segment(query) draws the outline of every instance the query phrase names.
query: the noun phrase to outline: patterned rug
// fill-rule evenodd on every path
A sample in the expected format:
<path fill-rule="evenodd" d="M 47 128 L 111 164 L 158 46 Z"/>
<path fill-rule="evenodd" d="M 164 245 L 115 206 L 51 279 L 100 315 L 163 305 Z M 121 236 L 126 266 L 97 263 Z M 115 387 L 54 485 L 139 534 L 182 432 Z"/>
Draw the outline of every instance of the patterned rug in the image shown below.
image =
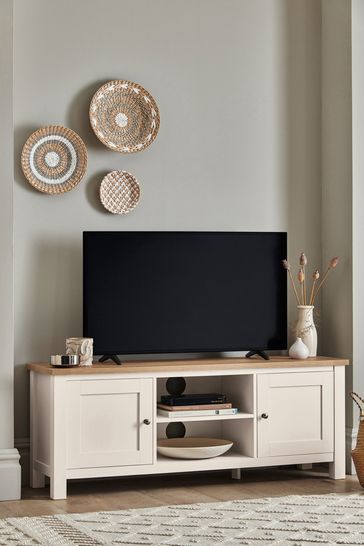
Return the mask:
<path fill-rule="evenodd" d="M 80 514 L 72 514 L 38 517 L 9 518 L 0 521 L 0 545 L 55 545 L 60 546 L 132 545 L 207 546 L 212 544 L 228 546 L 250 545 L 265 546 L 276 546 L 364 545 L 364 493 L 352 495 L 293 496 L 201 504 L 185 505 Z"/>

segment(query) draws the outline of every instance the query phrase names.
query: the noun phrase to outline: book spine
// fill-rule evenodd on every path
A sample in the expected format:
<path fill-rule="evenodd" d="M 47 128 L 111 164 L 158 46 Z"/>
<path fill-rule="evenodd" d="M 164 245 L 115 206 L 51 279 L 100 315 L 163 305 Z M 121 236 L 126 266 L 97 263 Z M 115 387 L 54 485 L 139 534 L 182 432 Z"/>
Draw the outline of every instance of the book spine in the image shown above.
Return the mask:
<path fill-rule="evenodd" d="M 192 396 L 187 399 L 175 398 L 169 398 L 161 395 L 161 402 L 166 405 L 171 406 L 183 406 L 211 404 L 226 403 L 226 397 L 227 396 L 223 395 L 218 397 L 205 398 L 201 397 L 194 397 Z"/>
<path fill-rule="evenodd" d="M 205 410 L 224 409 L 228 409 L 232 408 L 232 403 L 228 403 L 206 404 L 195 405 L 183 406 L 171 406 L 164 404 L 158 403 L 157 406 L 159 408 L 165 410 L 177 412 L 185 411 L 198 410 Z"/>
<path fill-rule="evenodd" d="M 170 418 L 178 418 L 199 416 L 203 416 L 226 415 L 233 415 L 238 413 L 238 408 L 229 408 L 231 409 L 211 410 L 203 410 L 181 411 L 176 412 L 174 411 L 167 411 L 158 409 L 158 415 Z"/>

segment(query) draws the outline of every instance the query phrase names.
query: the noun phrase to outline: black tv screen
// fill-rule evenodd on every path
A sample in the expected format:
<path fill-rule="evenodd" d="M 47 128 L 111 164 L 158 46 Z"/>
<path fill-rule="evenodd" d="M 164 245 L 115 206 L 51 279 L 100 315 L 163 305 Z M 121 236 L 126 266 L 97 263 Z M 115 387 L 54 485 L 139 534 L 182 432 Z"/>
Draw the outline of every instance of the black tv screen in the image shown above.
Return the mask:
<path fill-rule="evenodd" d="M 285 349 L 287 345 L 287 278 L 282 263 L 287 254 L 287 233 L 247 232 L 84 232 L 83 248 L 84 312 L 84 337 L 94 337 L 94 352 L 98 355 L 122 354 L 187 353 Z"/>

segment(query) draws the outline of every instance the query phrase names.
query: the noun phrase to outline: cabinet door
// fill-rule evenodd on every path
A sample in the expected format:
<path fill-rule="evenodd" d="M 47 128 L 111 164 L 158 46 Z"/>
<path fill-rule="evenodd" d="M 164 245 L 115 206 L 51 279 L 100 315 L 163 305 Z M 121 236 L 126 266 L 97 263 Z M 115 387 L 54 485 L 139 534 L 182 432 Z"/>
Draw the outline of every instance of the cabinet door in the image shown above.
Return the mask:
<path fill-rule="evenodd" d="M 67 386 L 68 398 L 68 409 L 67 454 L 68 468 L 79 468 L 128 465 L 151 464 L 153 451 L 153 380 L 148 378 L 140 379 L 126 379 L 69 381 Z M 145 419 L 149 420 L 151 424 L 144 424 Z"/>
<path fill-rule="evenodd" d="M 308 372 L 306 373 L 290 373 L 262 374 L 258 375 L 257 395 L 258 399 L 258 457 L 324 453 L 333 452 L 333 372 Z"/>

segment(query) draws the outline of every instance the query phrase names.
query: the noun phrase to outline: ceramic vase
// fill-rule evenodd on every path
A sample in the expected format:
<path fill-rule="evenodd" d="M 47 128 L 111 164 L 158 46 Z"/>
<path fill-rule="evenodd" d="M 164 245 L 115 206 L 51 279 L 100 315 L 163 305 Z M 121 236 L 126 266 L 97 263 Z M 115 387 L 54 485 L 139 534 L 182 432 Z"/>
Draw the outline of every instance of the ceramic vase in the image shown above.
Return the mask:
<path fill-rule="evenodd" d="M 289 356 L 294 359 L 304 359 L 308 358 L 309 354 L 309 350 L 307 346 L 305 345 L 300 337 L 297 337 L 296 341 L 292 345 L 289 350 Z"/>
<path fill-rule="evenodd" d="M 80 366 L 91 366 L 93 359 L 93 338 L 78 338 L 66 338 L 66 354 L 71 355 L 79 355 L 80 359 Z"/>
<path fill-rule="evenodd" d="M 309 351 L 309 357 L 313 357 L 317 355 L 317 331 L 314 322 L 313 318 L 313 314 L 314 306 L 310 305 L 297 305 L 298 313 L 298 318 L 296 326 L 296 336 L 301 338 L 302 342 L 306 345 Z"/>

